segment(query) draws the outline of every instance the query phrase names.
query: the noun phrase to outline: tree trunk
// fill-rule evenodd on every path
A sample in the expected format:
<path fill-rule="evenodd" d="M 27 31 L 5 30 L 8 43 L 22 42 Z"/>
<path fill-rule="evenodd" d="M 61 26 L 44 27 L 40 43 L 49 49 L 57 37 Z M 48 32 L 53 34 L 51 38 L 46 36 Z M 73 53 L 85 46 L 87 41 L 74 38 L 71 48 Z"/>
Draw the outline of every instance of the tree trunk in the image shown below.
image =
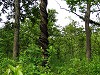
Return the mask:
<path fill-rule="evenodd" d="M 40 11 L 41 19 L 40 26 L 41 34 L 39 38 L 39 43 L 42 49 L 43 54 L 41 55 L 43 55 L 43 59 L 44 59 L 42 63 L 42 66 L 46 66 L 48 57 L 48 53 L 47 49 L 48 45 L 48 30 L 47 26 L 48 22 L 48 14 L 46 9 L 47 5 L 47 0 L 39 0 L 41 1 L 40 4 Z"/>
<path fill-rule="evenodd" d="M 15 0 L 14 3 L 15 1 L 14 5 L 15 3 L 15 19 L 14 32 L 14 40 L 13 53 L 13 59 L 17 59 L 19 56 L 19 36 L 20 22 L 19 20 L 20 16 L 20 4 L 19 0 Z"/>
<path fill-rule="evenodd" d="M 86 56 L 89 61 L 91 57 L 91 31 L 89 25 L 90 13 L 91 4 L 88 0 L 87 5 L 87 10 L 85 16 L 85 24 L 86 36 Z"/>

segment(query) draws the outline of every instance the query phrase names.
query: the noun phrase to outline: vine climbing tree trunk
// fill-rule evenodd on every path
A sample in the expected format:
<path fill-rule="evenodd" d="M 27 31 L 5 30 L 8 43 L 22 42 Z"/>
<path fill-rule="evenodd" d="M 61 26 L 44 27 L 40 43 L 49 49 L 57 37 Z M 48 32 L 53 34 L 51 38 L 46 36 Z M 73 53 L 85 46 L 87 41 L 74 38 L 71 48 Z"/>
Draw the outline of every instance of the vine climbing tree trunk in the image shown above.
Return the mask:
<path fill-rule="evenodd" d="M 85 15 L 85 24 L 86 36 L 86 56 L 89 61 L 91 57 L 91 31 L 89 26 L 90 14 L 91 2 L 88 0 L 87 3 L 87 11 Z"/>
<path fill-rule="evenodd" d="M 17 59 L 19 56 L 19 34 L 20 24 L 19 20 L 20 16 L 20 4 L 19 0 L 15 0 L 14 2 L 15 6 L 14 5 L 15 9 L 15 19 L 14 32 L 14 40 L 13 53 L 13 59 Z"/>
<path fill-rule="evenodd" d="M 40 26 L 41 34 L 39 38 L 39 43 L 42 49 L 43 54 L 42 52 L 43 58 L 42 66 L 46 66 L 48 57 L 48 53 L 47 49 L 49 41 L 48 43 L 48 30 L 47 26 L 48 22 L 48 14 L 46 9 L 47 5 L 47 0 L 39 0 L 41 1 L 40 4 L 40 13 L 41 17 Z"/>

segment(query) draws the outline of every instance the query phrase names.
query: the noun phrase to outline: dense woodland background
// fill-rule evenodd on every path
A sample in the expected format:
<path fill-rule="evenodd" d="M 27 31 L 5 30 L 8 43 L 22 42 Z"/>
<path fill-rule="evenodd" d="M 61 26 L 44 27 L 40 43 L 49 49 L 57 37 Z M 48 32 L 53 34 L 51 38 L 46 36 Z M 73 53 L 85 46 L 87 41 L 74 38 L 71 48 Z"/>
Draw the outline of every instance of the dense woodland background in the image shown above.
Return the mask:
<path fill-rule="evenodd" d="M 39 0 L 41 1 L 33 0 L 0 0 L 0 8 L 2 8 L 1 13 L 0 11 L 0 16 L 4 15 L 6 12 L 7 16 L 7 20 L 8 21 L 4 22 L 4 27 L 0 28 L 0 75 L 100 75 L 100 16 L 99 18 L 100 10 L 100 0 L 72 0 L 66 0 L 66 4 L 69 6 L 70 10 L 64 9 L 66 8 L 61 8 L 63 10 L 69 11 L 69 13 L 74 13 L 78 17 L 84 21 L 84 27 L 80 26 L 73 18 L 70 23 L 62 28 L 54 23 L 58 22 L 57 21 L 56 16 L 58 14 L 54 9 L 50 10 L 46 10 L 47 4 L 48 4 L 47 0 Z M 90 20 L 90 16 L 92 16 L 92 13 L 96 13 L 97 21 Z M 75 11 L 78 10 L 83 15 L 80 15 Z M 1 16 L 0 20 L 1 24 L 3 22 Z M 13 18 L 14 22 L 9 21 Z M 58 2 L 59 6 L 60 8 L 60 5 Z"/>

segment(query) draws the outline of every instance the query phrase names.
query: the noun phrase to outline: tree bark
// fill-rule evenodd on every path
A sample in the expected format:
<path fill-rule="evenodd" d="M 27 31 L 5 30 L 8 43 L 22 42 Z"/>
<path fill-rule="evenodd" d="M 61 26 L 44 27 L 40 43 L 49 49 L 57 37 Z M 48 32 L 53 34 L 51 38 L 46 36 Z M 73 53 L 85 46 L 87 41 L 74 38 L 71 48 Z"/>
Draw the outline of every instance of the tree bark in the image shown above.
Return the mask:
<path fill-rule="evenodd" d="M 19 56 L 19 34 L 20 24 L 20 20 L 19 22 L 20 18 L 19 20 L 20 16 L 20 4 L 19 0 L 15 0 L 14 2 L 15 6 L 15 19 L 14 32 L 14 39 L 13 52 L 13 59 L 17 59 Z"/>
<path fill-rule="evenodd" d="M 86 37 L 86 56 L 89 61 L 91 57 L 91 31 L 89 26 L 90 20 L 90 12 L 91 4 L 89 0 L 87 3 L 87 11 L 85 15 L 85 25 Z"/>
<path fill-rule="evenodd" d="M 48 43 L 48 30 L 47 26 L 48 22 L 48 14 L 46 9 L 47 5 L 47 0 L 39 0 L 41 1 L 40 4 L 40 11 L 41 19 L 40 26 L 41 34 L 39 38 L 39 43 L 42 49 L 43 54 L 42 52 L 43 58 L 42 66 L 46 66 L 48 57 L 48 53 L 47 49 L 49 41 Z"/>

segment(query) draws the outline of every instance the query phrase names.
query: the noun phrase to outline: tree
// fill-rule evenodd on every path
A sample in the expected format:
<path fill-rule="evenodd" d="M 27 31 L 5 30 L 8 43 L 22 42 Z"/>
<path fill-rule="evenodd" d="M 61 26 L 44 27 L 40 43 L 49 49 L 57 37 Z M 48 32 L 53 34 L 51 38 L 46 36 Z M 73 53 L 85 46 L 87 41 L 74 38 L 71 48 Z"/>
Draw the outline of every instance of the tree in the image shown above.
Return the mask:
<path fill-rule="evenodd" d="M 88 61 L 91 57 L 91 34 L 89 26 L 89 23 L 94 24 L 98 25 L 96 24 L 100 25 L 100 24 L 96 22 L 91 20 L 90 17 L 90 12 L 94 13 L 96 10 L 96 12 L 100 11 L 100 10 L 95 9 L 93 7 L 94 5 L 98 7 L 99 4 L 98 4 L 100 1 L 96 0 L 97 1 L 89 0 L 84 0 L 86 1 L 78 0 L 73 1 L 71 0 L 66 0 L 66 1 L 70 8 L 71 9 L 66 11 L 69 11 L 77 15 L 78 16 L 80 17 L 79 18 L 83 19 L 85 22 L 86 38 L 86 56 L 88 59 Z M 81 16 L 76 13 L 74 12 L 76 12 L 76 8 L 78 8 L 75 6 L 79 6 L 79 11 L 83 13 L 85 13 L 85 17 L 83 17 Z M 91 10 L 90 11 L 91 6 L 93 9 Z M 86 6 L 87 6 L 87 7 L 86 8 Z M 86 11 L 86 9 L 87 9 L 87 10 Z"/>
<path fill-rule="evenodd" d="M 13 59 L 14 59 L 18 58 L 19 54 L 19 36 L 20 22 L 20 4 L 19 0 L 15 0 L 15 19 L 14 32 L 14 40 L 13 53 Z"/>
<path fill-rule="evenodd" d="M 86 37 L 86 56 L 88 59 L 88 61 L 91 57 L 91 31 L 89 25 L 90 14 L 91 2 L 88 0 L 87 3 L 87 10 L 85 14 L 85 25 Z"/>
<path fill-rule="evenodd" d="M 48 40 L 48 30 L 47 26 L 48 22 L 48 14 L 46 10 L 47 4 L 47 0 L 41 0 L 40 3 L 40 13 L 41 19 L 40 26 L 41 34 L 39 38 L 39 43 L 42 49 L 43 55 L 43 59 L 44 59 L 42 63 L 42 66 L 46 66 L 47 62 L 48 54 L 47 48 L 49 43 Z"/>
<path fill-rule="evenodd" d="M 19 1 L 13 0 L 8 1 L 10 0 L 3 0 L 1 1 L 0 2 L 1 10 L 0 17 L 1 15 L 1 14 L 5 14 L 6 12 L 7 16 L 7 22 L 11 23 L 13 23 L 8 25 L 13 25 L 12 28 L 13 29 L 14 27 L 14 43 L 13 52 L 13 56 L 14 60 L 18 55 L 19 57 L 19 36 L 20 22 L 25 21 L 25 18 L 30 18 L 30 19 L 34 25 L 36 23 L 34 22 L 38 19 L 34 16 L 33 17 L 34 12 L 33 14 L 34 11 L 38 11 L 38 9 L 37 5 L 34 4 L 38 3 L 36 1 L 38 0 L 29 1 L 31 0 L 20 0 L 22 1 L 17 0 Z M 12 19 L 15 19 L 15 23 L 9 21 Z M 6 26 L 6 22 L 4 22 L 5 24 Z M 21 5 L 19 4 L 22 3 Z"/>

